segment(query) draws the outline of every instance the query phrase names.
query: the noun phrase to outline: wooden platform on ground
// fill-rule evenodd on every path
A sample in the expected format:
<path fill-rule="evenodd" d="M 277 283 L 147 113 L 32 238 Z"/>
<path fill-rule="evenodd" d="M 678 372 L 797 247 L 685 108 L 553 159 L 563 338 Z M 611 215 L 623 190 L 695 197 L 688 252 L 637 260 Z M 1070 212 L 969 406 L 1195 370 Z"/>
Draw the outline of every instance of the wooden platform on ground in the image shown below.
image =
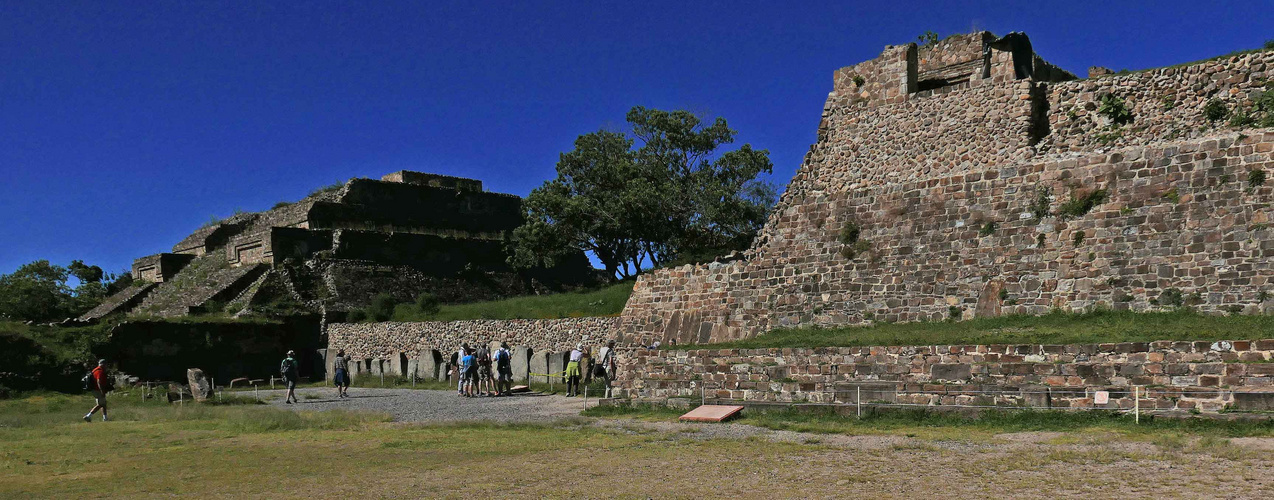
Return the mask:
<path fill-rule="evenodd" d="M 703 405 L 681 416 L 679 420 L 683 421 L 702 422 L 721 422 L 737 414 L 743 410 L 744 406 L 714 405 Z"/>

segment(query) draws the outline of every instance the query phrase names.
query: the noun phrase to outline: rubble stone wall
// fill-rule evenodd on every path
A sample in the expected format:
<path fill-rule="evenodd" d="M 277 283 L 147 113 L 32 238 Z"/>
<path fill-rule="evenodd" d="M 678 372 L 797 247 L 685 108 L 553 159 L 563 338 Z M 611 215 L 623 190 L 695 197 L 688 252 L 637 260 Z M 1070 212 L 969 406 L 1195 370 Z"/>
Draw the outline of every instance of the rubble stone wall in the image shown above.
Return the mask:
<path fill-rule="evenodd" d="M 624 350 L 618 358 L 620 367 L 616 384 L 622 395 L 636 399 L 701 396 L 742 401 L 855 403 L 860 393 L 863 401 L 926 405 L 1017 406 L 1068 408 L 1132 408 L 1133 386 L 1137 386 L 1142 409 L 1216 411 L 1224 408 L 1263 410 L 1274 409 L 1274 405 L 1274 340 L 1250 341 L 1188 342 L 1171 341 L 1076 345 L 1005 345 L 862 347 L 791 349 Z M 1096 404 L 1097 391 L 1107 391 L 1110 403 Z"/>
<path fill-rule="evenodd" d="M 1274 171 L 1274 132 L 1252 128 L 1237 130 L 1202 117 L 1202 105 L 1215 97 L 1232 108 L 1246 105 L 1269 78 L 1274 51 L 1258 52 L 1174 68 L 1071 82 L 973 80 L 966 85 L 897 95 L 896 77 L 915 65 L 915 45 L 888 47 L 880 58 L 837 71 L 815 143 L 743 260 L 654 271 L 640 278 L 624 312 L 621 329 L 624 339 L 644 345 L 659 339 L 703 343 L 747 338 L 777 327 L 858 324 L 875 320 L 906 321 L 1084 309 L 1099 304 L 1116 309 L 1154 310 L 1165 290 L 1176 289 L 1199 310 L 1249 314 L 1272 308 L 1267 289 L 1274 277 L 1273 182 L 1250 185 L 1251 171 Z M 1103 93 L 1117 93 L 1133 111 L 1133 122 L 1114 128 L 1094 117 Z M 1159 96 L 1172 89 L 1170 103 Z"/>
<path fill-rule="evenodd" d="M 590 345 L 595 350 L 608 339 L 614 337 L 619 317 L 585 317 L 576 318 L 533 320 L 476 320 L 440 322 L 330 323 L 326 325 L 329 350 L 344 349 L 352 359 L 396 359 L 400 356 L 417 359 L 422 353 L 435 350 L 445 353 L 455 352 L 463 343 L 473 344 L 506 341 L 512 346 L 525 346 L 537 351 L 563 352 L 571 349 L 581 342 Z"/>

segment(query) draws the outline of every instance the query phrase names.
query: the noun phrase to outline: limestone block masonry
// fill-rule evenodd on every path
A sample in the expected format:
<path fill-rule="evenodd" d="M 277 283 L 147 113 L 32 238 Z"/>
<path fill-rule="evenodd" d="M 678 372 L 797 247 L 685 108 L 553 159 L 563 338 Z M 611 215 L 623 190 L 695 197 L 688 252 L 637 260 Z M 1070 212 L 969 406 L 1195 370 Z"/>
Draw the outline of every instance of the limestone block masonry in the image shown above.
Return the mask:
<path fill-rule="evenodd" d="M 1132 408 L 1133 386 L 1137 386 L 1142 409 L 1215 411 L 1223 409 L 1274 410 L 1274 339 L 1249 341 L 1191 342 L 1169 341 L 1073 345 L 992 345 L 861 347 L 797 349 L 624 350 L 619 357 L 619 378 L 616 383 L 621 395 L 639 400 L 700 396 L 743 401 L 853 403 L 860 393 L 864 401 L 925 405 L 1026 406 L 1062 408 Z M 1106 405 L 1093 401 L 1098 391 L 1106 391 L 1110 399 Z"/>
<path fill-rule="evenodd" d="M 751 337 L 781 327 L 947 319 L 1105 307 L 1144 311 L 1185 303 L 1208 313 L 1251 314 L 1274 310 L 1274 181 L 1248 182 L 1274 174 L 1274 130 L 1238 128 L 1203 117 L 1204 105 L 1215 100 L 1231 110 L 1247 109 L 1274 77 L 1274 51 L 1259 51 L 1178 67 L 1075 81 L 1031 52 L 1024 34 L 996 37 L 978 33 L 918 51 L 914 45 L 887 47 L 879 58 L 836 71 L 814 145 L 743 260 L 658 270 L 640 277 L 622 316 L 620 338 L 637 346 L 674 338 L 681 344 L 718 342 Z M 1131 122 L 1116 126 L 1100 110 L 1103 99 L 1121 102 L 1132 113 Z"/>

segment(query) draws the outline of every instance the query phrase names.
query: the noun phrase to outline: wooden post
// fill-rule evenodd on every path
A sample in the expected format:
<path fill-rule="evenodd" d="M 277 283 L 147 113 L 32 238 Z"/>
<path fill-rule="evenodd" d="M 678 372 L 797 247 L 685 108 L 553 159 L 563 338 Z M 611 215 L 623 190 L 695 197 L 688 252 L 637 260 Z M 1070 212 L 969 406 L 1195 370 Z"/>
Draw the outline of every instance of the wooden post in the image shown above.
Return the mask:
<path fill-rule="evenodd" d="M 857 394 L 856 396 L 857 412 L 857 417 L 861 418 L 861 386 L 857 386 L 856 390 Z"/>

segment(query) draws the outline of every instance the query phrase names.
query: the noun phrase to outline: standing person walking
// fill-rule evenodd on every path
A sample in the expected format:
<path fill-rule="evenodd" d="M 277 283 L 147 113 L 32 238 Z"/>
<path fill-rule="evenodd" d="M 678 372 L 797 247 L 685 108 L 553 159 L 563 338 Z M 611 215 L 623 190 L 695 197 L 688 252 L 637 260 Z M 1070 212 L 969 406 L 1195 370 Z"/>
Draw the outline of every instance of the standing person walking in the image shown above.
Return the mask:
<path fill-rule="evenodd" d="M 295 392 L 296 385 L 299 378 L 298 367 L 298 363 L 295 357 L 295 351 L 289 350 L 285 358 L 280 365 L 280 371 L 287 390 L 285 397 L 285 404 L 291 404 L 294 402 L 299 402 L 296 397 Z"/>
<path fill-rule="evenodd" d="M 86 422 L 90 422 L 93 415 L 100 409 L 102 413 L 102 422 L 108 421 L 106 395 L 111 389 L 111 385 L 107 378 L 106 368 L 107 360 L 99 359 L 97 366 L 85 377 L 86 388 L 93 393 L 95 400 L 95 406 L 82 418 Z"/>
<path fill-rule="evenodd" d="M 344 349 L 339 349 L 333 364 L 334 370 L 333 382 L 337 390 L 337 398 L 348 398 L 348 388 L 350 384 L 350 377 L 348 371 L 348 361 Z"/>
<path fill-rule="evenodd" d="M 478 389 L 480 396 L 494 396 L 494 378 L 492 372 L 492 358 L 487 343 L 481 343 L 476 352 L 476 360 L 478 371 L 479 382 Z"/>
<path fill-rule="evenodd" d="M 496 378 L 496 394 L 499 396 L 506 396 L 510 394 L 512 380 L 511 355 L 507 342 L 502 342 L 500 348 L 495 352 Z"/>
<path fill-rule="evenodd" d="M 458 395 L 463 396 L 465 395 L 464 386 L 465 381 L 464 374 L 461 364 L 464 357 L 469 348 L 468 344 L 464 343 L 453 357 L 452 364 L 452 368 L 457 384 Z"/>
<path fill-rule="evenodd" d="M 462 386 L 462 393 L 467 397 L 475 397 L 475 387 L 477 383 L 477 374 L 476 357 L 468 346 L 463 349 L 464 353 L 460 363 Z"/>
<path fill-rule="evenodd" d="M 567 397 L 572 397 L 578 394 L 581 375 L 580 368 L 580 361 L 582 358 L 582 344 L 577 344 L 576 348 L 570 352 L 568 362 L 565 373 L 567 380 L 567 384 L 568 388 Z"/>
<path fill-rule="evenodd" d="M 615 377 L 617 368 L 615 344 L 615 340 L 609 340 L 606 346 L 602 347 L 599 353 L 599 360 L 593 376 L 603 378 L 605 385 L 605 397 L 612 397 L 612 390 L 611 383 Z"/>

